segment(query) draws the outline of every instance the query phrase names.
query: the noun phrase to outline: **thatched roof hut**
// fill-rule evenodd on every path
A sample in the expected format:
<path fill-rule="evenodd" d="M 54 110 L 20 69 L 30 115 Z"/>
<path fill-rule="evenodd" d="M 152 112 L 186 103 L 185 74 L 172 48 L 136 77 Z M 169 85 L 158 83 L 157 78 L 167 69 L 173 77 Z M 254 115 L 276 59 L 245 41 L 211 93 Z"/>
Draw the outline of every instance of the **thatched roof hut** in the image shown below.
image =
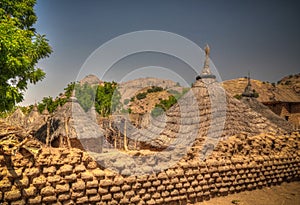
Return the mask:
<path fill-rule="evenodd" d="M 241 101 L 245 104 L 249 106 L 251 109 L 265 117 L 271 122 L 287 132 L 292 132 L 293 130 L 292 124 L 287 121 L 281 117 L 277 115 L 269 109 L 270 108 L 266 106 L 260 102 L 255 98 L 251 97 L 242 97 Z"/>
<path fill-rule="evenodd" d="M 88 117 L 80 105 L 75 97 L 71 97 L 60 109 L 55 111 L 51 118 L 49 120 L 48 127 L 46 123 L 36 134 L 36 137 L 45 142 L 47 142 L 47 138 L 49 139 L 50 143 L 55 146 L 63 146 L 67 144 L 69 146 L 78 148 L 93 152 L 97 152 L 98 153 L 102 152 L 103 141 L 104 131 L 93 121 Z M 48 137 L 47 137 L 47 128 L 48 130 Z"/>
<path fill-rule="evenodd" d="M 17 108 L 12 115 L 10 115 L 7 119 L 8 122 L 15 125 L 22 126 L 23 126 L 25 122 L 25 118 L 26 118 L 24 114 L 20 108 Z"/>
<path fill-rule="evenodd" d="M 26 122 L 27 125 L 31 125 L 32 124 L 36 121 L 40 120 L 42 117 L 38 110 L 37 104 L 36 103 L 33 107 L 33 108 L 27 117 Z"/>
<path fill-rule="evenodd" d="M 215 76 L 208 70 L 208 59 L 205 63 L 204 72 L 200 74 L 190 90 L 172 107 L 163 115 L 155 118 L 151 119 L 148 129 L 136 130 L 130 137 L 139 140 L 141 147 L 149 148 L 154 150 L 171 149 L 178 147 L 185 149 L 192 146 L 201 149 L 203 156 L 212 151 L 219 139 L 224 139 L 229 136 L 244 134 L 249 136 L 261 133 L 281 133 L 285 131 L 266 118 L 238 100 L 228 95 L 219 83 L 215 80 Z M 207 49 L 206 53 L 209 53 L 209 49 Z"/>

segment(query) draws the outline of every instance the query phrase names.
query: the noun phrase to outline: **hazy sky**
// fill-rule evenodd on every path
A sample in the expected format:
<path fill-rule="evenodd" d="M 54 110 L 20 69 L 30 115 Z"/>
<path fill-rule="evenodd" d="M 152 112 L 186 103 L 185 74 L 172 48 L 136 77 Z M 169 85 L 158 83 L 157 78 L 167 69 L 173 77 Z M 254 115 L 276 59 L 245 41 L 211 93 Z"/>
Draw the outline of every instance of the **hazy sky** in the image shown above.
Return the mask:
<path fill-rule="evenodd" d="M 54 51 L 49 58 L 40 61 L 39 66 L 46 71 L 46 79 L 34 86 L 30 86 L 25 96 L 25 104 L 41 100 L 43 96 L 57 96 L 68 83 L 75 80 L 84 63 L 93 51 L 106 42 L 120 35 L 135 31 L 148 30 L 159 30 L 171 32 L 182 36 L 192 41 L 202 48 L 207 42 L 211 48 L 211 58 L 223 80 L 245 76 L 249 70 L 253 78 L 273 82 L 286 75 L 299 72 L 300 64 L 299 50 L 300 46 L 300 21 L 300 1 L 278 0 L 263 1 L 253 0 L 234 0 L 204 1 L 150 0 L 146 1 L 142 0 L 133 1 L 127 0 L 114 1 L 86 0 L 38 0 L 35 8 L 38 19 L 36 26 L 38 32 L 46 35 Z M 146 62 L 140 66 L 147 66 Z M 203 63 L 199 59 L 199 64 Z M 122 70 L 122 65 L 118 67 Z M 111 78 L 114 73 L 110 73 Z M 150 58 L 139 56 L 146 59 Z"/>

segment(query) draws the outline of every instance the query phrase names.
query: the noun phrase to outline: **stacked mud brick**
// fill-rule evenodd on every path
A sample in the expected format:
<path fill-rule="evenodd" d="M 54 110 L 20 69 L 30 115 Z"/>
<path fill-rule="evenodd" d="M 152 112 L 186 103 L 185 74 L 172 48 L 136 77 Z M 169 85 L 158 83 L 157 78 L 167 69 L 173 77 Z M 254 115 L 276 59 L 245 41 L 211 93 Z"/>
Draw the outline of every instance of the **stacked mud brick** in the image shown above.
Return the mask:
<path fill-rule="evenodd" d="M 205 200 L 213 197 L 225 195 L 246 190 L 251 190 L 281 183 L 300 179 L 300 161 L 299 146 L 299 134 L 280 138 L 286 142 L 281 145 L 286 152 L 276 151 L 278 144 L 265 148 L 274 150 L 269 155 L 259 152 L 246 155 L 241 149 L 240 153 L 234 154 L 232 150 L 240 150 L 239 144 L 229 144 L 230 140 L 221 142 L 214 154 L 204 162 L 196 158 L 188 160 L 182 160 L 172 167 L 166 170 L 148 175 L 132 176 L 125 176 L 106 170 L 101 169 L 98 165 L 88 154 L 77 149 L 45 148 L 36 159 L 18 154 L 13 157 L 0 155 L 0 203 L 5 204 L 177 204 Z M 253 148 L 257 144 L 245 140 L 244 144 Z M 264 138 L 259 138 L 256 142 L 261 142 L 263 147 L 266 142 Z M 231 157 L 219 153 L 225 151 L 233 153 Z M 297 142 L 291 144 L 290 140 Z"/>

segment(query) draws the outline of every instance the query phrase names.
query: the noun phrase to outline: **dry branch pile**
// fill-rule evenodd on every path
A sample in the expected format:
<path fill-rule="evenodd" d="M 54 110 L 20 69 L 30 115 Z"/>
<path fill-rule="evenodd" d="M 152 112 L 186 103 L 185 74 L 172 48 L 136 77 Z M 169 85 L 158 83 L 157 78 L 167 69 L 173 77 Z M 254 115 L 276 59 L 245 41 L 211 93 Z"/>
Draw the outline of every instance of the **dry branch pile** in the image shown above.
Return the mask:
<path fill-rule="evenodd" d="M 42 148 L 42 144 L 32 137 L 29 132 L 27 132 L 23 129 L 19 127 L 10 125 L 3 121 L 0 121 L 0 154 L 3 155 L 15 155 L 17 151 L 18 153 L 19 151 L 23 153 L 24 153 L 24 151 L 29 153 L 32 155 L 36 156 Z"/>

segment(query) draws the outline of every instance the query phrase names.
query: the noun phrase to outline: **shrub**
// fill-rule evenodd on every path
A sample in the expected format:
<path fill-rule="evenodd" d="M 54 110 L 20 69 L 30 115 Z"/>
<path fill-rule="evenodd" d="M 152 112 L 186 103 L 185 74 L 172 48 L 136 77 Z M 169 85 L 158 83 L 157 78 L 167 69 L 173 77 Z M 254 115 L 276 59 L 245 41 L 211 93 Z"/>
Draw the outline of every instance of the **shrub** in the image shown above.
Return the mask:
<path fill-rule="evenodd" d="M 234 95 L 233 97 L 239 100 L 243 97 L 242 96 L 238 94 Z"/>
<path fill-rule="evenodd" d="M 146 92 L 144 92 L 137 94 L 136 97 L 139 101 L 140 100 L 146 98 L 147 94 Z"/>
<path fill-rule="evenodd" d="M 129 99 L 125 99 L 123 103 L 125 104 L 123 105 L 127 105 L 130 101 Z"/>
<path fill-rule="evenodd" d="M 156 105 L 154 109 L 151 111 L 151 115 L 154 117 L 156 117 L 162 115 L 164 112 L 163 108 L 161 107 L 162 106 Z"/>
<path fill-rule="evenodd" d="M 163 88 L 158 86 L 153 86 L 147 90 L 147 93 L 150 93 L 163 91 Z"/>

